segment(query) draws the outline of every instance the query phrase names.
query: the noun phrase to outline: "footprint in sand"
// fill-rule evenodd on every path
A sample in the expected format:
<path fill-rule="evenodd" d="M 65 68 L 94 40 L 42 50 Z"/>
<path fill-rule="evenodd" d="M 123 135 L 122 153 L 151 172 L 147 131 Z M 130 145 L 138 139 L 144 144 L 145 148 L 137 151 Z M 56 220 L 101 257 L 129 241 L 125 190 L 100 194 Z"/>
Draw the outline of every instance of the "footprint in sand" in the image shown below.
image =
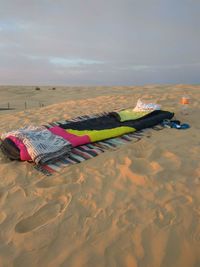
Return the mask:
<path fill-rule="evenodd" d="M 66 184 L 70 182 L 65 179 L 61 178 L 49 179 L 49 176 L 48 178 L 44 178 L 43 180 L 38 182 L 36 185 L 36 187 L 41 188 L 47 188 L 57 186 L 62 184 Z"/>
<path fill-rule="evenodd" d="M 176 214 L 173 212 L 166 210 L 168 209 L 162 208 L 158 208 L 160 209 L 156 210 L 156 215 L 154 221 L 156 225 L 160 228 L 162 228 L 173 225 L 177 223 L 178 223 Z"/>
<path fill-rule="evenodd" d="M 169 226 L 176 225 L 182 222 L 183 218 L 182 210 L 185 205 L 190 205 L 193 201 L 192 197 L 188 195 L 189 196 L 179 196 L 171 199 L 167 201 L 163 204 L 163 207 L 159 207 L 156 211 L 156 215 L 154 221 L 160 228 Z"/>
<path fill-rule="evenodd" d="M 80 185 L 77 183 L 69 182 L 71 181 L 63 178 L 55 179 L 44 178 L 46 179 L 44 179 L 36 184 L 36 187 L 40 189 L 47 189 L 52 187 L 63 186 L 61 187 L 65 186 L 65 191 L 66 189 L 68 193 L 69 192 L 73 194 L 75 194 L 80 191 Z M 80 179 L 78 180 L 81 180 L 81 176 L 80 174 Z"/>
<path fill-rule="evenodd" d="M 66 197 L 64 196 L 61 201 L 52 202 L 47 204 L 42 207 L 31 216 L 26 218 L 22 220 L 16 225 L 15 230 L 18 233 L 26 233 L 31 231 L 48 224 L 60 216 L 66 210 L 70 203 L 72 198 L 71 194 L 67 194 L 69 195 Z"/>
<path fill-rule="evenodd" d="M 136 143 L 138 144 L 134 146 L 134 156 L 137 158 L 145 158 L 149 156 L 152 152 L 152 147 L 146 140 L 142 140 L 138 143 Z"/>

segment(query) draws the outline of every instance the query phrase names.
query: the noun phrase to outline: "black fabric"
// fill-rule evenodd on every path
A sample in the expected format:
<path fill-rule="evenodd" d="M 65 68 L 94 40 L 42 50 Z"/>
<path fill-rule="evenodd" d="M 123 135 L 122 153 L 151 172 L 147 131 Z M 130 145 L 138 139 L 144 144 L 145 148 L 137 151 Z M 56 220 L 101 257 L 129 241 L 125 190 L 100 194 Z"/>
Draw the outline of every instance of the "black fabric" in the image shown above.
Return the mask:
<path fill-rule="evenodd" d="M 118 124 L 120 127 L 120 124 L 116 118 L 110 114 L 106 115 L 105 115 L 95 118 L 90 118 L 86 120 L 82 121 L 77 121 L 68 123 L 66 120 L 66 123 L 61 123 L 58 125 L 62 128 L 66 129 L 83 130 L 95 130 L 110 129 L 114 127 L 118 127 Z"/>
<path fill-rule="evenodd" d="M 109 113 L 108 115 L 100 116 L 102 117 L 88 119 L 84 121 L 80 121 L 68 123 L 60 123 L 59 126 L 64 129 L 83 130 L 101 130 L 114 128 L 122 126 L 126 126 L 135 128 L 136 130 L 140 130 L 145 128 L 152 127 L 160 123 L 165 119 L 171 119 L 174 115 L 175 114 L 167 111 L 157 110 L 156 110 L 140 118 L 123 122 L 120 122 L 115 113 Z"/>
<path fill-rule="evenodd" d="M 174 113 L 166 111 L 163 111 L 157 110 L 149 114 L 148 115 L 150 116 L 145 116 L 145 118 L 140 118 L 134 121 L 133 122 L 131 127 L 133 127 L 137 130 L 141 130 L 146 128 L 150 128 L 155 126 L 159 124 L 164 120 L 167 119 L 171 120 L 173 118 L 174 114 Z"/>
<path fill-rule="evenodd" d="M 16 160 L 20 160 L 20 151 L 19 149 L 11 139 L 7 138 L 5 138 L 2 143 L 0 147 L 3 153 L 10 159 Z"/>

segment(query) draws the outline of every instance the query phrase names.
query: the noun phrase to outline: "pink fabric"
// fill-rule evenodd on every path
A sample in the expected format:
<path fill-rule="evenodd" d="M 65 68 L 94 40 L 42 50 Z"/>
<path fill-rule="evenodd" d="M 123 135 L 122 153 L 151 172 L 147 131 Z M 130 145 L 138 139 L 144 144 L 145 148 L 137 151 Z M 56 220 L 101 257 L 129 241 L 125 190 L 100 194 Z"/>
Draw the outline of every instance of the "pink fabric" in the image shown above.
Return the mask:
<path fill-rule="evenodd" d="M 81 145 L 86 144 L 91 142 L 89 137 L 88 135 L 80 136 L 75 135 L 68 132 L 64 129 L 58 126 L 54 126 L 54 127 L 47 129 L 50 131 L 54 134 L 58 135 L 62 137 L 71 143 L 73 147 L 75 147 Z"/>
<path fill-rule="evenodd" d="M 20 159 L 23 161 L 27 161 L 32 160 L 29 154 L 28 153 L 27 149 L 23 142 L 21 140 L 14 136 L 8 136 L 7 138 L 11 139 L 19 149 L 20 151 Z"/>
<path fill-rule="evenodd" d="M 72 145 L 74 147 L 85 144 L 90 143 L 90 139 L 88 135 L 80 136 L 79 136 L 69 133 L 65 130 L 58 126 L 54 126 L 54 127 L 47 129 L 49 130 L 54 134 L 63 137 L 65 140 L 69 141 Z M 28 161 L 32 160 L 28 152 L 26 147 L 22 141 L 16 137 L 14 136 L 8 136 L 7 138 L 11 139 L 19 149 L 20 151 L 20 159 L 23 161 Z"/>

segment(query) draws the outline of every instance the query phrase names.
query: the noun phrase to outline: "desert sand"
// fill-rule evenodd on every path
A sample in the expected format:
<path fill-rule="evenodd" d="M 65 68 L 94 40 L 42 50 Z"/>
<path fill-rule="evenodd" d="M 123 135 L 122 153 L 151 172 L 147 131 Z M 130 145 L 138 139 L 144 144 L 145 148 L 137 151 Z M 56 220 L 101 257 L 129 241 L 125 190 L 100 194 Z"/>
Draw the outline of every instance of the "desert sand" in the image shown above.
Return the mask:
<path fill-rule="evenodd" d="M 137 143 L 130 142 L 114 151 L 108 151 L 90 160 L 63 168 L 60 172 L 48 177 L 34 169 L 31 163 L 10 161 L 0 151 L 0 267 L 144 267 L 200 267 L 200 126 L 199 122 L 200 108 L 200 86 L 194 85 L 147 85 L 142 87 L 137 86 L 123 87 L 81 87 L 69 88 L 57 87 L 55 91 L 50 87 L 40 87 L 40 91 L 32 87 L 19 87 L 4 86 L 0 87 L 0 108 L 6 108 L 8 101 L 13 110 L 0 110 L 0 129 L 1 133 L 24 126 L 28 124 L 40 125 L 47 122 L 71 118 L 85 114 L 91 114 L 103 111 L 111 111 L 117 108 L 134 107 L 138 98 L 142 97 L 145 101 L 156 102 L 162 105 L 162 109 L 175 112 L 175 118 L 184 123 L 189 123 L 191 128 L 186 130 L 166 129 L 159 131 L 149 130 L 143 138 Z M 181 114 L 180 99 L 184 93 L 191 97 L 187 115 Z"/>

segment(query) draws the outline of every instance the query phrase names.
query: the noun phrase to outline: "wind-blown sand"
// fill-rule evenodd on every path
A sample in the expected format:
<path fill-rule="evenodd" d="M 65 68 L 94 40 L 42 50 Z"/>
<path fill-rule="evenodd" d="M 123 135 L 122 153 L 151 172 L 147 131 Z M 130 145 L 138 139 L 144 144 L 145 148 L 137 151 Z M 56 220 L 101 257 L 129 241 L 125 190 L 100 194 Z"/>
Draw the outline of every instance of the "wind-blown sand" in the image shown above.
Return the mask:
<path fill-rule="evenodd" d="M 190 124 L 191 128 L 186 130 L 166 129 L 159 131 L 149 130 L 147 135 L 137 143 L 129 143 L 120 147 L 115 151 L 108 151 L 92 159 L 79 164 L 63 168 L 61 172 L 47 177 L 36 171 L 30 163 L 10 161 L 0 151 L 0 267 L 58 267 L 169 267 L 200 267 L 200 126 L 199 122 L 200 108 L 200 86 L 184 85 L 151 86 L 137 87 L 57 88 L 53 90 L 44 86 L 37 92 L 35 88 L 5 87 L 0 87 L 0 108 L 5 108 L 8 101 L 15 110 L 5 111 L 0 111 L 0 133 L 29 124 L 39 125 L 51 121 L 104 111 L 111 111 L 116 108 L 124 108 L 134 106 L 138 98 L 142 97 L 149 101 L 156 101 L 162 105 L 162 109 L 175 112 L 175 118 Z M 181 97 L 185 92 L 190 96 L 189 115 L 181 115 L 179 102 Z M 25 101 L 28 107 L 36 108 L 23 110 Z M 41 103 L 46 106 L 39 109 Z"/>

